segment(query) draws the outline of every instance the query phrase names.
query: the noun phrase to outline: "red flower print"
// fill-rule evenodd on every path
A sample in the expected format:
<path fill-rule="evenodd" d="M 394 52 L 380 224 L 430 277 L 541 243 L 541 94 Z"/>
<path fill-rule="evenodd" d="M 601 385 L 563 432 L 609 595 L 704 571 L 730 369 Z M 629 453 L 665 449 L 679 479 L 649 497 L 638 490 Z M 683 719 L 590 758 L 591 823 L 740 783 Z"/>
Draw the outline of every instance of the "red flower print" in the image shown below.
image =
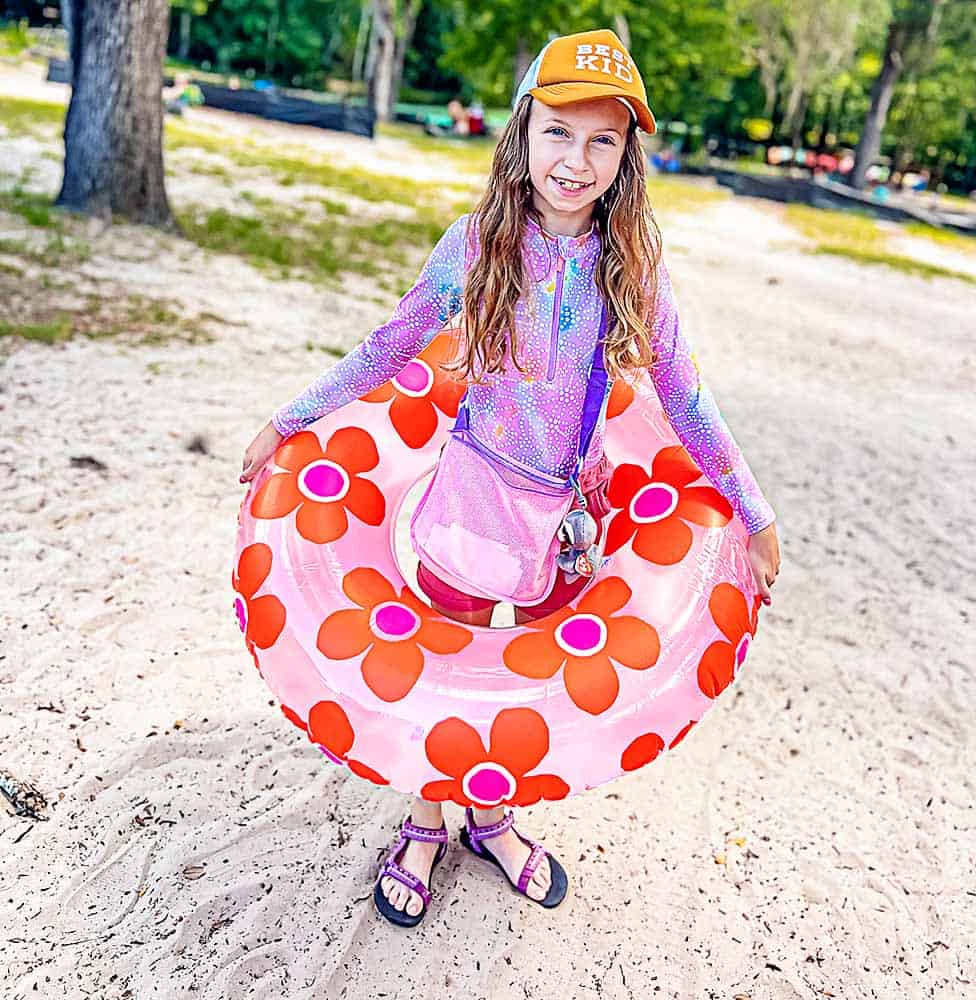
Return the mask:
<path fill-rule="evenodd" d="M 653 761 L 665 747 L 664 741 L 657 733 L 651 732 L 638 737 L 632 741 L 622 753 L 620 762 L 622 770 L 631 771 L 639 768 Z M 668 746 L 669 750 L 677 746 L 695 724 L 693 719 L 679 732 Z"/>
<path fill-rule="evenodd" d="M 680 445 L 662 448 L 653 460 L 650 476 L 641 466 L 625 463 L 616 468 L 609 487 L 608 496 L 611 506 L 619 509 L 608 526 L 605 554 L 612 554 L 633 537 L 633 551 L 646 560 L 659 565 L 670 565 L 680 562 L 690 549 L 693 537 L 689 522 L 707 527 L 724 526 L 732 518 L 732 507 L 712 486 L 690 486 L 703 475 L 684 448 Z"/>
<path fill-rule="evenodd" d="M 333 660 L 348 659 L 369 649 L 361 664 L 362 676 L 368 687 L 382 700 L 390 702 L 403 698 L 412 688 L 423 670 L 424 654 L 421 647 L 440 654 L 459 652 L 472 641 L 473 635 L 467 628 L 449 622 L 417 598 L 406 585 L 398 596 L 393 586 L 381 573 L 370 567 L 360 567 L 349 572 L 343 579 L 343 591 L 358 607 L 334 612 L 325 619 L 318 632 L 317 647 L 324 655 Z"/>
<path fill-rule="evenodd" d="M 347 510 L 367 525 L 379 525 L 385 517 L 385 498 L 373 482 L 357 474 L 375 468 L 379 458 L 374 440 L 364 429 L 346 426 L 331 435 L 324 452 L 314 431 L 301 431 L 285 440 L 275 452 L 274 463 L 287 471 L 274 474 L 264 482 L 251 503 L 251 515 L 260 518 L 281 518 L 297 508 L 296 527 L 299 534 L 308 541 L 321 544 L 332 542 L 343 535 L 348 527 Z"/>
<path fill-rule="evenodd" d="M 525 623 L 528 631 L 512 640 L 503 651 L 503 661 L 508 668 L 521 676 L 542 679 L 553 677 L 561 667 L 565 667 L 563 678 L 569 696 L 578 707 L 595 715 L 607 710 L 617 698 L 619 684 L 614 661 L 630 669 L 643 670 L 653 666 L 660 652 L 659 637 L 654 627 L 634 616 L 614 615 L 631 597 L 631 588 L 619 577 L 609 577 L 594 584 L 581 598 L 575 607 L 564 607 L 543 618 Z"/>
<path fill-rule="evenodd" d="M 307 726 L 308 738 L 318 745 L 327 758 L 338 764 L 345 763 L 354 774 L 380 785 L 390 784 L 388 780 L 372 768 L 361 762 L 347 756 L 355 741 L 355 735 L 346 713 L 340 705 L 333 701 L 319 701 L 310 709 Z"/>
<path fill-rule="evenodd" d="M 269 546 L 263 543 L 254 543 L 244 548 L 240 555 L 237 567 L 232 573 L 232 587 L 237 593 L 234 603 L 238 624 L 245 637 L 245 643 L 260 673 L 260 666 L 253 648 L 267 649 L 276 641 L 284 626 L 286 618 L 285 606 L 274 594 L 268 594 L 255 598 L 254 594 L 258 591 L 269 574 L 272 563 L 272 552 Z"/>
<path fill-rule="evenodd" d="M 310 710 L 307 725 L 295 711 L 283 704 L 279 705 L 286 718 L 305 733 L 319 748 L 329 760 L 340 765 L 344 763 L 356 774 L 377 784 L 389 784 L 388 780 L 369 766 L 347 756 L 355 740 L 353 729 L 343 708 L 334 701 L 319 701 Z"/>
<path fill-rule="evenodd" d="M 473 727 L 459 718 L 451 717 L 436 724 L 427 736 L 425 750 L 431 765 L 451 778 L 428 782 L 421 790 L 421 797 L 433 801 L 450 800 L 462 806 L 472 805 L 487 809 L 500 804 L 524 806 L 531 805 L 543 799 L 556 800 L 568 796 L 569 788 L 565 781 L 553 774 L 526 774 L 541 762 L 549 750 L 549 729 L 540 714 L 529 708 L 513 708 L 500 711 L 491 725 L 489 749 L 485 750 L 482 739 Z"/>
<path fill-rule="evenodd" d="M 441 333 L 417 357 L 412 360 L 390 381 L 361 397 L 362 402 L 379 403 L 393 399 L 390 409 L 390 418 L 394 428 L 405 444 L 414 449 L 421 448 L 429 442 L 436 431 L 438 420 L 437 409 L 451 417 L 457 417 L 459 401 L 465 390 L 465 385 L 442 370 L 441 363 L 449 359 L 454 337 Z"/>
<path fill-rule="evenodd" d="M 758 609 L 762 598 L 757 594 L 750 614 L 744 595 L 730 583 L 721 583 L 714 588 L 709 600 L 709 608 L 715 623 L 726 639 L 713 642 L 705 651 L 698 665 L 698 683 L 701 690 L 707 697 L 715 698 L 732 682 L 744 660 L 758 624 Z"/>
<path fill-rule="evenodd" d="M 609 420 L 618 416 L 626 410 L 632 402 L 635 394 L 632 386 L 622 376 L 613 381 L 607 405 L 606 419 Z"/>

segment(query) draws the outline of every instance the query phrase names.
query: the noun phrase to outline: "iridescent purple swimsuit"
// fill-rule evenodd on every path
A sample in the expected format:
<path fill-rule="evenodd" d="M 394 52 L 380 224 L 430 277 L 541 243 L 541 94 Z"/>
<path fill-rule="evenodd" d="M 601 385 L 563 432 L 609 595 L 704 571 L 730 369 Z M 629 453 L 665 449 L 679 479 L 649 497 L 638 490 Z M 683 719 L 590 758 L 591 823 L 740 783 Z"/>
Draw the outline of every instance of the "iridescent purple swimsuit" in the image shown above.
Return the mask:
<path fill-rule="evenodd" d="M 497 451 L 553 475 L 567 477 L 575 459 L 588 368 L 598 333 L 602 306 L 594 275 L 601 244 L 596 227 L 579 237 L 550 235 L 529 219 L 524 241 L 531 278 L 516 308 L 519 356 L 528 378 L 513 369 L 487 376 L 484 384 L 468 386 L 470 430 Z M 271 417 L 279 433 L 289 436 L 320 417 L 365 394 L 397 375 L 461 309 L 464 274 L 477 253 L 476 240 L 466 241 L 467 214 L 456 220 L 439 239 L 416 283 L 399 302 L 390 319 Z M 650 373 L 665 412 L 677 436 L 713 486 L 727 499 L 751 535 L 776 519 L 700 374 L 680 327 L 669 275 L 662 261 L 658 271 L 659 297 L 652 335 L 658 358 Z M 584 470 L 602 457 L 605 420 L 601 420 L 593 437 Z"/>

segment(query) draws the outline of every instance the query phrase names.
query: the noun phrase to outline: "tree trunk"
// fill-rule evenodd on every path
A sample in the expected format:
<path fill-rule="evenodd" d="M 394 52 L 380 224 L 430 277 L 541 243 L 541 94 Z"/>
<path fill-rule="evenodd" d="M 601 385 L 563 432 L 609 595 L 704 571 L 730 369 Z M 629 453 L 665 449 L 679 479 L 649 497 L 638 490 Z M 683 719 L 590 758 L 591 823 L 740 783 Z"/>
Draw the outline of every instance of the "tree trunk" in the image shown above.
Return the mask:
<path fill-rule="evenodd" d="M 175 229 L 165 190 L 162 151 L 162 72 L 168 25 L 169 0 L 145 0 L 137 5 L 106 0 L 74 0 L 72 42 L 72 94 L 65 125 L 64 177 L 57 205 L 107 219 L 115 212 L 137 222 Z"/>
<path fill-rule="evenodd" d="M 366 0 L 362 0 L 360 20 L 354 52 L 352 68 L 352 81 L 357 82 L 364 80 L 364 65 L 366 49 L 366 44 L 369 32 L 371 17 L 371 4 Z"/>
<path fill-rule="evenodd" d="M 184 62 L 188 60 L 190 45 L 190 35 L 192 19 L 192 15 L 189 10 L 184 9 L 180 12 L 179 29 L 178 58 Z"/>
<path fill-rule="evenodd" d="M 882 133 L 899 74 L 904 62 L 903 50 L 907 39 L 907 29 L 902 25 L 893 23 L 889 28 L 882 67 L 872 89 L 871 103 L 857 148 L 854 167 L 848 180 L 852 187 L 861 190 L 865 187 L 867 170 L 880 153 Z"/>
<path fill-rule="evenodd" d="M 406 52 L 412 41 L 417 19 L 422 5 L 422 0 L 405 0 L 406 4 L 403 14 L 403 18 L 395 37 L 395 52 L 393 72 L 387 113 L 389 121 L 394 118 L 394 106 L 398 99 L 402 81 Z"/>
<path fill-rule="evenodd" d="M 375 0 L 372 40 L 372 70 L 368 82 L 368 91 L 370 104 L 379 121 L 388 121 L 392 102 L 395 62 L 395 38 L 393 20 L 393 0 Z"/>

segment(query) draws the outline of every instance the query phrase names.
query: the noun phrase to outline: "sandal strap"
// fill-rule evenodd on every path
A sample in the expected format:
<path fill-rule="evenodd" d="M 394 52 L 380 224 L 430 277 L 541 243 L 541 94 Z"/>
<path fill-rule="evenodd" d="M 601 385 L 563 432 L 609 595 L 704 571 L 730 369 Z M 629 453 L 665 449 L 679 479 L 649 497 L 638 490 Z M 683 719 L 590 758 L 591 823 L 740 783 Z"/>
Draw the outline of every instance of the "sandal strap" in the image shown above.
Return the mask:
<path fill-rule="evenodd" d="M 380 872 L 379 878 L 389 875 L 419 894 L 425 906 L 430 905 L 431 895 L 420 878 L 403 868 L 391 859 L 387 859 Z"/>
<path fill-rule="evenodd" d="M 495 823 L 480 826 L 474 822 L 472 807 L 467 807 L 465 815 L 466 828 L 471 841 L 476 844 L 481 841 L 499 835 L 511 827 L 514 821 L 514 814 L 510 809 L 503 818 Z"/>
<path fill-rule="evenodd" d="M 517 885 L 519 892 L 525 894 L 528 884 L 539 865 L 546 856 L 547 852 L 543 846 L 537 842 L 531 841 L 532 847 L 528 858 L 519 877 Z"/>
<path fill-rule="evenodd" d="M 448 842 L 448 832 L 445 823 L 439 828 L 430 828 L 417 825 L 411 822 L 409 818 L 402 823 L 401 834 L 409 839 L 428 842 Z"/>

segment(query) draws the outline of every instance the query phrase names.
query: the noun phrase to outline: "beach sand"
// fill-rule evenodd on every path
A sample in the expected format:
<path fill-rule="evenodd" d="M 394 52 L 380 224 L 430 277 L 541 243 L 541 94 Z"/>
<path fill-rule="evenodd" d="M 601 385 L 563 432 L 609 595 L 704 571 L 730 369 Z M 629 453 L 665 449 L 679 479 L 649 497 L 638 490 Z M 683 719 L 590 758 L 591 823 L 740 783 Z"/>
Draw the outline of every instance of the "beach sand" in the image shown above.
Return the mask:
<path fill-rule="evenodd" d="M 341 293 L 268 277 L 236 258 L 208 255 L 181 241 L 124 225 L 96 236 L 86 271 L 224 318 L 213 343 L 132 347 L 109 339 L 9 346 L 0 382 L 0 769 L 34 785 L 51 803 L 38 823 L 0 811 L 0 991 L 4 998 L 276 998 L 659 999 L 960 998 L 976 996 L 973 669 L 975 287 L 807 253 L 775 205 L 732 198 L 662 226 L 683 325 L 722 410 L 778 516 L 783 570 L 734 693 L 673 754 L 588 794 L 519 811 L 519 826 L 562 860 L 571 880 L 566 903 L 550 912 L 514 895 L 499 874 L 456 844 L 461 808 L 445 806 L 453 847 L 436 874 L 433 908 L 417 930 L 393 928 L 374 912 L 371 895 L 378 864 L 393 841 L 409 799 L 331 766 L 282 715 L 246 653 L 231 607 L 231 574 L 242 451 L 273 411 L 331 362 L 303 348 L 309 338 L 349 348 L 388 316 L 389 307 L 362 297 L 363 279 L 350 279 Z M 0 140 L 0 152 L 57 170 L 30 146 Z M 323 135 L 321 142 L 369 150 L 368 141 Z"/>

